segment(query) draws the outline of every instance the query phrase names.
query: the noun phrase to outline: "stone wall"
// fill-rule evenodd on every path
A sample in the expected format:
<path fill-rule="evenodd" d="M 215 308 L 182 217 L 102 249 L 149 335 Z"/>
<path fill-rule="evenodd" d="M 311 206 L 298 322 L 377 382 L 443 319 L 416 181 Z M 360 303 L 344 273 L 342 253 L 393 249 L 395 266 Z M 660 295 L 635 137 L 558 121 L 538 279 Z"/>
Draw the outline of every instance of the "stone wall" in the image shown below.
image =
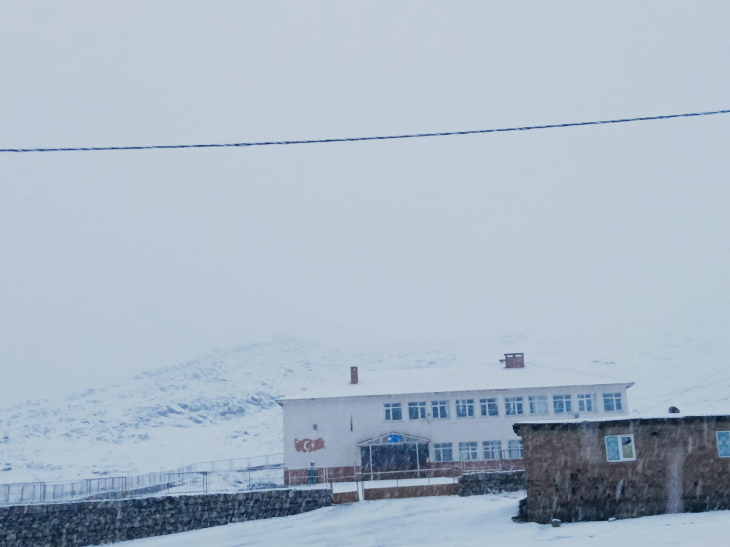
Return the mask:
<path fill-rule="evenodd" d="M 258 491 L 233 494 L 198 495 L 61 504 L 0 507 L 0 546 L 5 547 L 80 547 L 176 533 L 238 522 L 297 514 L 332 505 L 331 489 L 316 489 Z"/>
<path fill-rule="evenodd" d="M 412 486 L 402 486 L 391 488 L 370 488 L 364 490 L 364 500 L 374 500 L 421 497 L 457 495 L 458 485 L 453 483 L 451 484 L 422 485 Z"/>
<path fill-rule="evenodd" d="M 730 416 L 688 416 L 672 418 L 634 419 L 588 422 L 532 424 L 516 424 L 515 428 L 523 439 L 527 481 L 527 519 L 548 524 L 554 517 L 566 522 L 636 517 L 668 513 L 695 512 L 730 508 L 730 458 L 719 457 L 715 432 L 730 430 Z M 629 435 L 634 437 L 636 460 L 611 462 L 607 460 L 605 439 L 607 435 Z"/>
<path fill-rule="evenodd" d="M 459 477 L 458 495 L 463 496 L 480 495 L 499 492 L 511 492 L 525 489 L 525 472 L 521 470 L 513 471 L 474 473 L 465 474 Z"/>

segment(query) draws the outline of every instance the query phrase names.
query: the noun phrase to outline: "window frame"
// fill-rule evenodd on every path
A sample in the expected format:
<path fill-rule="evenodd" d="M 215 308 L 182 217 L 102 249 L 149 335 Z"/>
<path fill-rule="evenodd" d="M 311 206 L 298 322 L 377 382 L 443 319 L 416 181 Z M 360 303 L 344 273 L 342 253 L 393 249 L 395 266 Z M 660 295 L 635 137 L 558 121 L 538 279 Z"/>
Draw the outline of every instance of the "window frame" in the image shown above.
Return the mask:
<path fill-rule="evenodd" d="M 434 443 L 434 461 L 440 463 L 454 462 L 453 455 L 453 443 Z M 451 456 L 451 459 L 443 459 L 444 450 L 448 450 Z"/>
<path fill-rule="evenodd" d="M 508 440 L 507 457 L 511 460 L 524 459 L 524 446 L 521 438 L 517 439 L 512 439 Z M 518 457 L 513 457 L 513 453 L 518 453 Z M 517 448 L 516 443 L 520 443 Z"/>
<path fill-rule="evenodd" d="M 467 441 L 458 443 L 459 457 L 459 462 L 470 461 L 479 461 L 479 443 L 476 441 Z M 465 453 L 468 453 L 469 457 L 465 460 L 462 455 Z"/>
<path fill-rule="evenodd" d="M 578 412 L 598 412 L 597 405 L 597 397 L 596 393 L 583 393 L 577 395 L 578 405 Z M 593 408 L 589 410 L 581 409 L 581 403 L 585 403 L 586 400 L 590 400 Z M 582 406 L 586 406 L 585 404 Z"/>
<path fill-rule="evenodd" d="M 383 403 L 385 419 L 385 421 L 403 421 L 402 408 L 402 404 L 398 402 L 399 403 Z M 400 413 L 400 418 L 397 419 L 393 417 L 393 411 L 396 410 Z"/>
<path fill-rule="evenodd" d="M 622 392 L 613 392 L 611 393 L 603 393 L 603 402 L 604 412 L 623 412 Z M 612 409 L 608 409 L 606 403 L 607 401 L 611 401 Z M 618 405 L 616 404 L 618 401 Z"/>
<path fill-rule="evenodd" d="M 609 463 L 618 463 L 630 461 L 636 461 L 637 457 L 637 449 L 635 441 L 634 434 L 618 434 L 614 435 L 604 435 L 604 441 L 606 452 L 606 461 Z M 617 438 L 619 445 L 619 459 L 609 459 L 609 454 L 608 439 L 611 438 Z M 633 458 L 625 458 L 622 450 L 623 446 L 621 439 L 626 437 L 631 438 L 631 442 L 633 455 Z"/>
<path fill-rule="evenodd" d="M 573 413 L 572 406 L 572 394 L 562 394 L 560 395 L 553 395 L 553 414 L 568 414 Z M 559 402 L 562 406 L 562 410 L 558 410 L 556 406 Z"/>
<path fill-rule="evenodd" d="M 549 400 L 547 395 L 534 395 L 532 396 L 528 396 L 528 404 L 530 412 L 530 415 L 549 415 L 549 406 L 548 402 Z M 538 403 L 543 402 L 545 403 L 545 412 L 538 412 Z"/>
<path fill-rule="evenodd" d="M 455 402 L 456 413 L 455 416 L 458 419 L 471 418 L 475 418 L 475 399 L 456 399 Z M 465 413 L 464 415 L 460 415 L 460 406 L 464 408 Z"/>
<path fill-rule="evenodd" d="M 408 416 L 409 420 L 422 420 L 427 418 L 427 405 L 426 401 L 418 401 L 414 402 L 408 402 Z M 411 409 L 415 409 L 417 417 L 413 418 L 411 415 Z"/>
<path fill-rule="evenodd" d="M 482 455 L 484 461 L 498 461 L 502 460 L 502 440 L 492 440 L 490 441 L 482 441 Z M 488 457 L 488 452 L 487 448 L 489 445 L 489 453 L 490 455 L 496 452 L 496 457 Z"/>
<path fill-rule="evenodd" d="M 483 417 L 488 417 L 499 416 L 499 409 L 498 398 L 484 398 L 479 400 L 480 410 L 480 415 Z M 494 413 L 489 412 L 493 409 Z"/>
<path fill-rule="evenodd" d="M 431 400 L 432 419 L 451 419 L 450 406 L 450 400 L 437 400 L 439 401 Z M 438 417 L 434 411 L 435 407 L 439 409 Z M 446 409 L 446 416 L 442 416 L 442 409 Z"/>
<path fill-rule="evenodd" d="M 730 444 L 730 431 L 716 431 L 716 441 L 718 453 L 718 457 L 723 458 L 730 458 L 730 446 L 728 449 L 727 455 L 723 455 L 720 451 L 720 434 L 726 434 L 728 437 L 728 441 Z"/>
<path fill-rule="evenodd" d="M 519 416 L 524 415 L 524 397 L 505 397 L 505 416 Z M 511 413 L 509 412 L 510 404 L 514 405 L 515 412 Z M 520 412 L 515 411 L 519 408 Z"/>

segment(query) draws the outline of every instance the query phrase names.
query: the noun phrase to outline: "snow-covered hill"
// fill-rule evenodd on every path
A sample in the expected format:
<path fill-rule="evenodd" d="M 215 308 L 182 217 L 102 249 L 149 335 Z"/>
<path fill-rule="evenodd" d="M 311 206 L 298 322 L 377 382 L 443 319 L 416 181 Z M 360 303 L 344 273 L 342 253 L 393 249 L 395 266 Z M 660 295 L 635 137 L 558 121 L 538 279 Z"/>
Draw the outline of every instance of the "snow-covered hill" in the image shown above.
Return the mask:
<path fill-rule="evenodd" d="M 285 393 L 321 383 L 333 375 L 349 379 L 349 364 L 383 366 L 388 362 L 381 356 L 369 353 L 351 355 L 325 350 L 315 345 L 287 338 L 225 350 L 219 350 L 183 364 L 135 376 L 127 382 L 94 389 L 54 400 L 31 401 L 0 410 L 0 483 L 41 480 L 55 480 L 167 470 L 198 462 L 281 452 L 281 409 L 274 401 Z M 407 355 L 392 355 L 395 365 L 418 364 L 418 358 Z M 449 358 L 434 358 L 430 364 L 444 364 Z"/>
<path fill-rule="evenodd" d="M 599 343 L 577 333 L 562 339 L 506 335 L 468 348 L 377 348 L 364 351 L 324 348 L 311 343 L 287 338 L 225 350 L 219 350 L 182 364 L 136 376 L 129 381 L 53 400 L 32 401 L 0 410 L 0 483 L 140 473 L 176 468 L 190 463 L 281 452 L 281 408 L 275 403 L 277 397 L 330 382 L 348 382 L 350 365 L 360 366 L 362 375 L 373 369 L 494 364 L 506 351 L 525 351 L 528 367 L 555 367 L 637 382 L 628 394 L 633 412 L 662 414 L 671 403 L 685 412 L 730 412 L 730 370 L 727 366 L 727 347 L 666 333 L 634 338 L 630 335 L 602 336 Z"/>

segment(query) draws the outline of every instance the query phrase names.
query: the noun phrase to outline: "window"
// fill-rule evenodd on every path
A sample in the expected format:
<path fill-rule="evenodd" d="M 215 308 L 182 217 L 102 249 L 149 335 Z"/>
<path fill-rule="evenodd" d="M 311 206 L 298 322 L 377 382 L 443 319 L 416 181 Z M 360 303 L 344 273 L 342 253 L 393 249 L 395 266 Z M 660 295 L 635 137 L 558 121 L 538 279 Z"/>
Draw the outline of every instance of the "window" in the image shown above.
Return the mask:
<path fill-rule="evenodd" d="M 474 417 L 474 399 L 469 399 L 467 400 L 456 400 L 456 417 L 459 418 L 470 417 Z"/>
<path fill-rule="evenodd" d="M 505 405 L 506 415 L 523 415 L 523 397 L 505 397 Z"/>
<path fill-rule="evenodd" d="M 530 396 L 529 400 L 530 414 L 548 414 L 548 400 L 546 394 L 541 396 Z"/>
<path fill-rule="evenodd" d="M 435 462 L 449 462 L 453 461 L 452 448 L 452 443 L 434 443 L 435 457 Z"/>
<path fill-rule="evenodd" d="M 621 411 L 622 409 L 621 393 L 603 393 L 604 409 L 606 411 Z"/>
<path fill-rule="evenodd" d="M 553 398 L 554 413 L 572 413 L 572 406 L 571 395 L 554 395 Z"/>
<path fill-rule="evenodd" d="M 477 442 L 459 442 L 459 461 L 474 461 L 478 459 Z"/>
<path fill-rule="evenodd" d="M 497 398 L 489 398 L 487 399 L 480 399 L 481 415 L 484 416 L 499 416 Z"/>
<path fill-rule="evenodd" d="M 596 394 L 578 394 L 579 412 L 593 412 L 597 410 L 596 405 Z"/>
<path fill-rule="evenodd" d="M 450 417 L 450 413 L 449 408 L 450 408 L 449 401 L 432 401 L 432 415 L 434 419 L 445 419 Z"/>
<path fill-rule="evenodd" d="M 716 435 L 718 450 L 719 457 L 726 458 L 730 458 L 730 431 L 717 431 Z"/>
<path fill-rule="evenodd" d="M 426 419 L 426 402 L 409 402 L 408 407 L 409 419 L 411 420 Z"/>
<path fill-rule="evenodd" d="M 402 411 L 400 403 L 384 403 L 385 415 L 385 420 L 391 421 L 398 421 L 402 420 Z"/>
<path fill-rule="evenodd" d="M 483 443 L 484 460 L 501 460 L 501 441 L 485 441 Z"/>
<path fill-rule="evenodd" d="M 523 450 L 522 439 L 517 440 L 512 440 L 508 441 L 508 455 L 509 459 L 523 459 Z"/>
<path fill-rule="evenodd" d="M 636 460 L 636 454 L 634 444 L 634 435 L 616 435 L 614 436 L 606 436 L 605 440 L 607 459 L 609 462 L 632 461 Z"/>

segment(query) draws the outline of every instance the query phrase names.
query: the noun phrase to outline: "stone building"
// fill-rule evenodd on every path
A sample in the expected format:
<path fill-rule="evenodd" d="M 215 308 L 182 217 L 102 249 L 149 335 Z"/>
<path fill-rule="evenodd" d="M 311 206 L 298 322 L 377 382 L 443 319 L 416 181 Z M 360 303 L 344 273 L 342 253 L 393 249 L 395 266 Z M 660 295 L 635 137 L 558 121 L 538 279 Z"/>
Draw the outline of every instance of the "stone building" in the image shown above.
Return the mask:
<path fill-rule="evenodd" d="M 730 416 L 684 416 L 672 414 L 665 417 L 554 421 L 550 422 L 523 422 L 514 425 L 514 432 L 523 439 L 527 490 L 527 498 L 522 517 L 534 522 L 548 523 L 555 518 L 566 522 L 635 517 L 668 513 L 695 512 L 730 508 Z"/>
<path fill-rule="evenodd" d="M 594 376 L 551 367 L 532 365 L 525 367 L 524 354 L 506 354 L 503 365 L 487 365 L 475 367 L 430 367 L 382 371 L 359 371 L 353 366 L 348 377 L 316 390 L 306 390 L 278 401 L 283 408 L 284 432 L 284 463 L 289 470 L 314 466 L 330 478 L 349 477 L 363 473 L 391 473 L 458 466 L 462 469 L 522 469 L 522 443 L 511 425 L 520 420 L 554 420 L 561 417 L 596 416 L 626 416 L 629 408 L 626 392 L 631 382 L 598 379 Z"/>

